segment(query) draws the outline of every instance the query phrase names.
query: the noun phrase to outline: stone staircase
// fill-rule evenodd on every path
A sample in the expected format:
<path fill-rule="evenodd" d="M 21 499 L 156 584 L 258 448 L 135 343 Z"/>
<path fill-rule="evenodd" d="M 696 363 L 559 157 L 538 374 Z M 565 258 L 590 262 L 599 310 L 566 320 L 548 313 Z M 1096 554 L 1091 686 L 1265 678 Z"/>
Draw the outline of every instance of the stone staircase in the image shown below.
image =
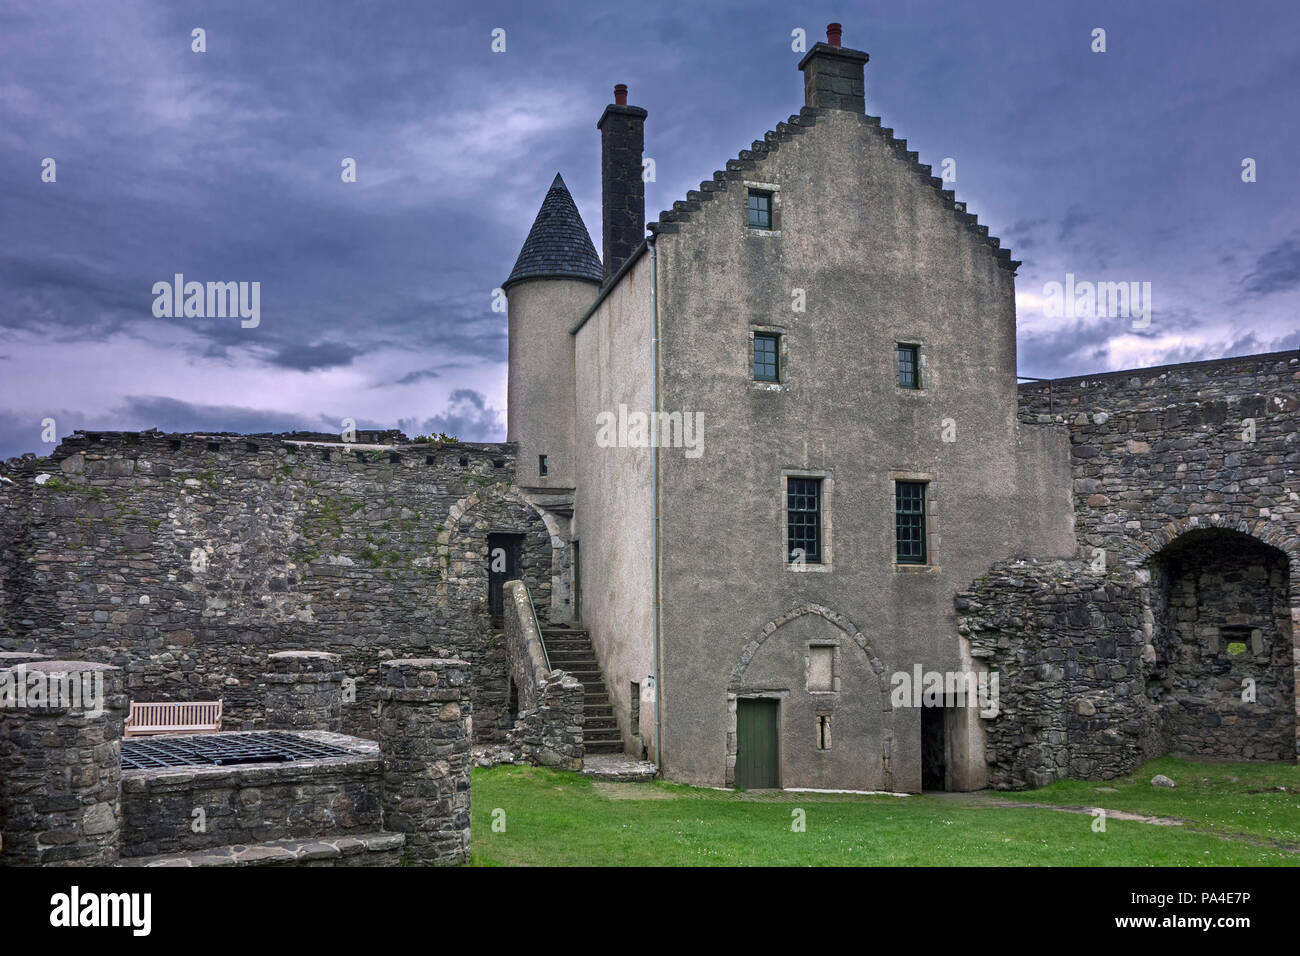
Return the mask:
<path fill-rule="evenodd" d="M 552 626 L 542 627 L 542 636 L 551 668 L 572 674 L 584 687 L 584 746 L 586 754 L 618 754 L 624 751 L 621 735 L 616 722 L 602 672 L 595 656 L 588 631 L 580 626 Z"/>

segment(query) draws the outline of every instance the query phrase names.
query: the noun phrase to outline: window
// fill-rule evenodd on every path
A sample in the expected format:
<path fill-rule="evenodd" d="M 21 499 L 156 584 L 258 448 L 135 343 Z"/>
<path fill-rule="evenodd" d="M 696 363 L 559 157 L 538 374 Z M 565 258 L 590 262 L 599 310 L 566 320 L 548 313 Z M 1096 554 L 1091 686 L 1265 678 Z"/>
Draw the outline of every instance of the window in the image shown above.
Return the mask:
<path fill-rule="evenodd" d="M 895 489 L 897 562 L 901 564 L 926 564 L 926 530 L 925 503 L 926 483 L 898 481 Z"/>
<path fill-rule="evenodd" d="M 547 455 L 538 455 L 538 470 L 539 476 L 546 476 L 548 473 Z"/>
<path fill-rule="evenodd" d="M 919 347 L 915 345 L 898 344 L 897 351 L 898 385 L 903 388 L 912 389 L 917 389 L 921 388 L 919 358 Z"/>
<path fill-rule="evenodd" d="M 817 749 L 827 751 L 831 749 L 831 715 L 823 713 L 817 715 Z"/>
<path fill-rule="evenodd" d="M 821 479 L 790 477 L 787 483 L 787 540 L 789 551 L 787 559 L 793 563 L 821 563 Z"/>
<path fill-rule="evenodd" d="M 780 338 L 779 334 L 761 333 L 755 333 L 753 339 L 753 377 L 755 381 L 780 382 Z"/>
<path fill-rule="evenodd" d="M 772 230 L 772 193 L 751 189 L 748 193 L 748 225 L 752 228 L 767 230 Z"/>

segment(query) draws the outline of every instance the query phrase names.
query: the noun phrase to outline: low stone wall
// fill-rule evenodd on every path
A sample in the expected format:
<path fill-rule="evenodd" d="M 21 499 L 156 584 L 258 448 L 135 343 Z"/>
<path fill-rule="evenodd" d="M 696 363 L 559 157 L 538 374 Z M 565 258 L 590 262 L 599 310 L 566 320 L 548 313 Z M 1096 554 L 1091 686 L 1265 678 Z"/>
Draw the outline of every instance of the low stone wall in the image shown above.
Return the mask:
<path fill-rule="evenodd" d="M 269 656 L 270 668 L 264 676 L 266 687 L 266 729 L 342 731 L 343 673 L 340 654 L 296 650 L 273 653 Z"/>
<path fill-rule="evenodd" d="M 521 581 L 512 581 L 505 584 L 505 620 L 507 656 L 511 684 L 515 688 L 519 709 L 507 740 L 530 763 L 580 772 L 583 766 L 584 746 L 583 728 L 585 691 L 582 684 L 570 674 L 549 669 L 541 636 L 526 585 Z"/>
<path fill-rule="evenodd" d="M 470 860 L 471 740 L 470 668 L 466 662 L 457 660 L 409 659 L 385 662 L 381 672 L 379 719 L 383 760 L 383 793 L 385 825 L 406 835 L 407 858 L 420 865 L 452 865 Z"/>
<path fill-rule="evenodd" d="M 0 668 L 0 865 L 201 865 L 390 865 L 399 861 L 441 866 L 469 861 L 473 667 L 461 660 L 407 659 L 385 662 L 380 675 L 380 743 L 319 730 L 289 732 L 350 751 L 347 755 L 276 763 L 122 770 L 121 737 L 127 702 L 121 669 L 104 664 L 39 660 L 40 669 L 10 662 L 29 655 L 12 653 Z M 271 665 L 274 691 L 283 701 L 314 701 L 315 716 L 332 722 L 337 712 L 336 663 L 330 655 L 280 654 Z M 76 683 L 81 696 L 51 697 L 49 674 Z"/>
<path fill-rule="evenodd" d="M 0 708 L 0 865 L 109 866 L 118 860 L 121 817 L 119 798 L 121 767 L 120 746 L 126 703 L 121 668 L 78 661 L 40 661 L 38 666 L 17 665 L 0 671 L 0 693 L 6 698 Z M 72 704 L 64 706 L 54 694 L 69 694 L 61 699 Z"/>
<path fill-rule="evenodd" d="M 1159 752 L 1156 714 L 1145 693 L 1146 672 L 1143 654 L 1151 633 L 1150 615 L 1144 612 L 1140 589 L 1123 574 L 1093 574 L 1086 565 L 1057 561 L 1045 564 L 1001 564 L 956 598 L 960 632 L 969 640 L 971 655 L 999 674 L 999 714 L 984 723 L 990 786 L 1000 790 L 1039 787 L 1062 778 L 1107 779 L 1131 772 L 1141 761 Z"/>
<path fill-rule="evenodd" d="M 122 824 L 121 855 L 127 857 L 186 852 L 228 845 L 382 830 L 379 752 L 376 742 L 337 734 L 303 733 L 307 737 L 354 751 L 354 756 L 292 761 L 288 763 L 123 771 L 121 785 Z"/>

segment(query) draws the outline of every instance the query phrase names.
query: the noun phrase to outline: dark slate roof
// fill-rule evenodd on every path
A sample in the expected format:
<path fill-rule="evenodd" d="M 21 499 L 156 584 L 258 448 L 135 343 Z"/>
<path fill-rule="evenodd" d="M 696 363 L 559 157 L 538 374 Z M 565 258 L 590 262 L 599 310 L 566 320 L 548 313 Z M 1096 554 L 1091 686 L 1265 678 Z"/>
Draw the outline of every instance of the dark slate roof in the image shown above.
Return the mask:
<path fill-rule="evenodd" d="M 512 271 L 503 288 L 526 278 L 547 277 L 570 277 L 590 280 L 599 283 L 603 278 L 602 265 L 580 214 L 561 176 L 557 173 L 539 211 Z"/>

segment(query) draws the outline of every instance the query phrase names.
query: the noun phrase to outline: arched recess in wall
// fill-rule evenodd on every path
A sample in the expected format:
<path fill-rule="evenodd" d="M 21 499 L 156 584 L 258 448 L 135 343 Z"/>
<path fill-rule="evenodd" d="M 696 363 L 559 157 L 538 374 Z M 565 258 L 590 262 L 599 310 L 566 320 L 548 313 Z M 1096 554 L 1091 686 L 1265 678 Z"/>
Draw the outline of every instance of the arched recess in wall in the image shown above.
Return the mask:
<path fill-rule="evenodd" d="M 1147 576 L 1148 645 L 1146 652 L 1147 695 L 1159 714 L 1158 731 L 1166 751 L 1219 758 L 1294 761 L 1297 750 L 1295 662 L 1300 659 L 1300 566 L 1295 539 L 1270 522 L 1231 521 L 1217 518 L 1172 522 L 1142 544 L 1151 552 L 1142 569 Z"/>
<path fill-rule="evenodd" d="M 754 695 L 755 681 L 767 688 L 772 684 L 772 675 L 755 676 L 754 671 L 765 650 L 781 642 L 784 636 L 789 635 L 789 647 L 784 649 L 787 657 L 792 653 L 801 656 L 808 645 L 822 644 L 823 633 L 827 638 L 826 643 L 835 645 L 837 654 L 833 668 L 833 685 L 836 692 L 840 691 L 839 676 L 853 670 L 842 655 L 853 655 L 870 675 L 871 686 L 878 690 L 881 770 L 884 789 L 892 789 L 891 756 L 895 745 L 894 714 L 890 704 L 889 677 L 883 664 L 860 629 L 845 616 L 823 605 L 803 602 L 768 623 L 745 645 L 727 680 L 728 715 L 726 786 L 735 785 L 734 771 L 737 753 L 737 699 Z M 801 668 L 792 674 L 787 666 L 782 676 L 792 697 L 807 692 L 809 673 Z M 807 625 L 810 616 L 823 627 L 798 627 L 800 623 Z M 845 695 L 853 695 L 854 687 L 844 687 Z"/>
<path fill-rule="evenodd" d="M 489 558 L 488 535 L 495 533 L 518 533 L 524 537 L 521 553 L 521 577 L 527 585 L 539 618 L 547 619 L 555 578 L 560 569 L 566 544 L 555 519 L 531 503 L 516 486 L 506 481 L 485 485 L 455 503 L 449 510 L 444 528 L 438 535 L 437 559 L 440 572 L 438 594 L 440 605 L 447 607 L 468 602 L 478 613 L 487 614 L 488 568 Z"/>

